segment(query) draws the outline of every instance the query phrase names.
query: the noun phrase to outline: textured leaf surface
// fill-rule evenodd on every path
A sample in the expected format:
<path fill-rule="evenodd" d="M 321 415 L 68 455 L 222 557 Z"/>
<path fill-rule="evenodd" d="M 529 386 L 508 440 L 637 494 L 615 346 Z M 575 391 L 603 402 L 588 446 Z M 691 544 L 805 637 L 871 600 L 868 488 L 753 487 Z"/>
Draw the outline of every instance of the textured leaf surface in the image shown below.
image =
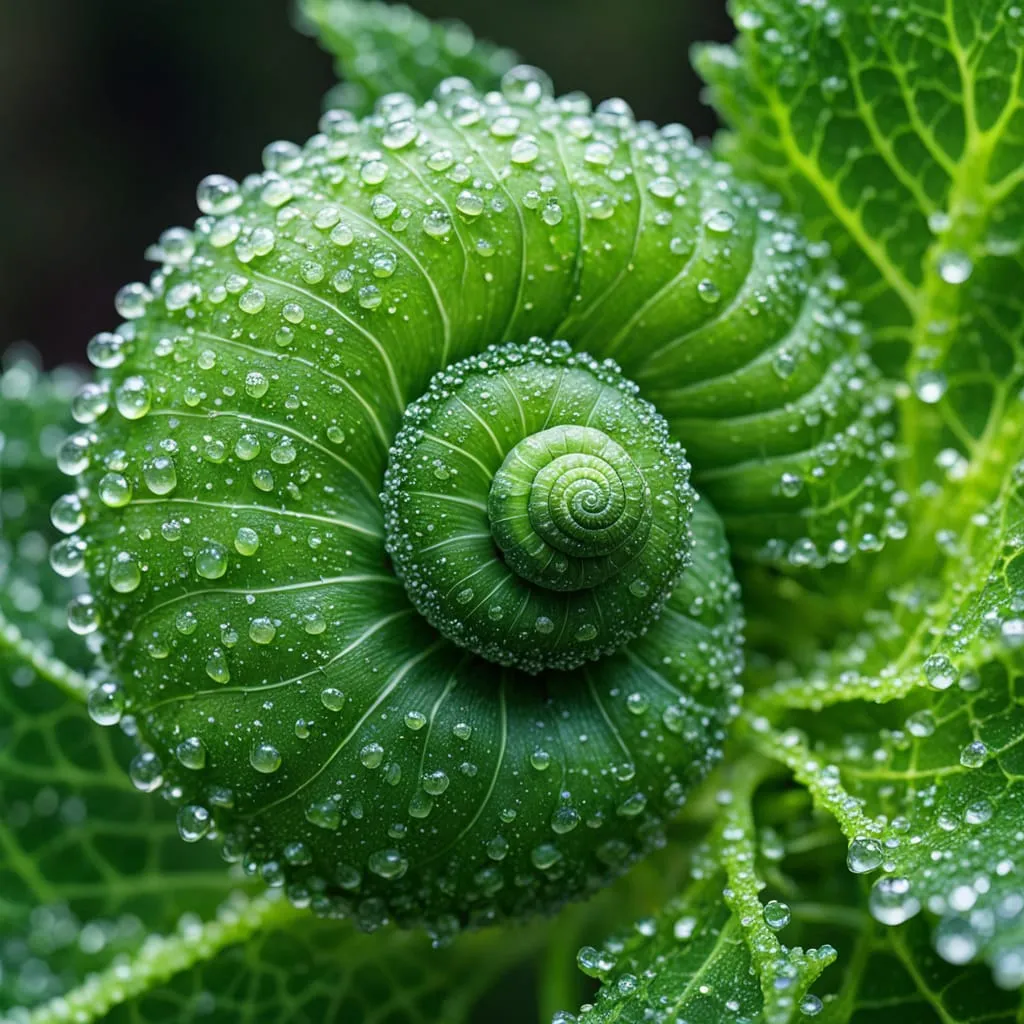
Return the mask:
<path fill-rule="evenodd" d="M 926 924 L 918 920 L 898 930 L 867 930 L 852 949 L 842 990 L 824 1002 L 824 1010 L 817 1019 L 828 1024 L 926 1024 L 1019 1024 L 1023 1014 L 1018 994 L 994 988 L 985 967 L 953 967 L 937 956 L 931 946 Z"/>
<path fill-rule="evenodd" d="M 898 384 L 902 460 L 898 469 L 910 531 L 904 544 L 884 554 L 862 593 L 874 605 L 858 631 L 759 696 L 758 705 L 772 717 L 783 709 L 836 707 L 834 711 L 795 718 L 807 735 L 788 734 L 774 747 L 856 842 L 850 860 L 886 873 L 872 890 L 871 907 L 878 919 L 895 924 L 923 910 L 937 917 L 936 949 L 954 964 L 986 956 L 1000 985 L 1012 989 L 1024 981 L 1019 854 L 1024 794 L 1020 786 L 1024 715 L 1021 692 L 1021 509 L 1014 468 L 1021 456 L 1020 263 L 1021 43 L 1019 10 L 1007 3 L 916 3 L 898 7 L 851 0 L 826 7 L 769 1 L 736 7 L 741 36 L 735 48 L 707 47 L 697 58 L 733 131 L 722 148 L 748 174 L 772 183 L 803 216 L 811 235 L 827 240 L 863 308 L 880 362 Z M 894 702 L 883 710 L 860 702 Z"/>
<path fill-rule="evenodd" d="M 809 950 L 784 945 L 775 933 L 790 922 L 790 909 L 776 901 L 764 905 L 759 895 L 765 884 L 760 877 L 753 811 L 754 791 L 764 772 L 749 764 L 728 775 L 730 786 L 713 837 L 696 857 L 690 887 L 653 917 L 637 922 L 633 935 L 610 941 L 601 952 L 588 947 L 580 951 L 579 962 L 583 970 L 602 979 L 602 987 L 593 1005 L 584 1008 L 579 1020 L 591 1022 L 656 1022 L 660 1024 L 716 1024 L 721 1021 L 759 1021 L 765 1024 L 786 1024 L 803 1016 L 808 989 L 837 955 L 831 945 Z"/>
<path fill-rule="evenodd" d="M 378 99 L 388 94 L 404 92 L 420 103 L 430 98 L 436 86 L 446 77 L 462 76 L 484 91 L 498 87 L 503 74 L 516 63 L 515 53 L 474 37 L 470 29 L 460 22 L 433 22 L 406 6 L 356 0 L 301 0 L 300 9 L 304 22 L 315 32 L 323 46 L 335 56 L 337 70 L 343 81 L 328 97 L 328 105 L 338 105 L 361 115 L 369 113 Z"/>
<path fill-rule="evenodd" d="M 66 631 L 65 606 L 75 589 L 51 571 L 46 556 L 56 533 L 46 518 L 50 505 L 65 489 L 53 455 L 71 425 L 66 408 L 76 381 L 67 374 L 45 379 L 26 361 L 15 361 L 0 378 L 0 567 L 0 607 L 9 625 L 0 640 L 0 914 L 1 1006 L 32 1004 L 64 992 L 88 971 L 105 967 L 114 953 L 135 948 L 150 928 L 171 929 L 182 912 L 209 913 L 233 885 L 213 847 L 189 851 L 179 840 L 171 808 L 140 796 L 125 772 L 135 744 L 120 732 L 96 730 L 82 703 L 39 674 L 22 652 L 11 648 L 13 635 L 32 645 L 36 666 L 50 676 L 49 654 L 86 673 L 93 662 L 83 640 Z"/>
<path fill-rule="evenodd" d="M 1020 8 L 1001 0 L 925 0 L 899 6 L 853 0 L 825 5 L 765 0 L 733 5 L 741 37 L 735 47 L 706 47 L 697 54 L 698 67 L 711 85 L 712 99 L 734 130 L 722 149 L 746 174 L 772 184 L 802 216 L 811 235 L 828 241 L 870 326 L 879 360 L 896 379 L 905 379 L 911 387 L 901 405 L 902 441 L 912 456 L 904 465 L 904 482 L 913 496 L 922 481 L 935 476 L 932 460 L 947 446 L 967 458 L 959 476 L 967 483 L 984 486 L 1006 469 L 1004 445 L 1021 427 L 1021 287 L 1024 282 L 1020 243 L 1024 217 L 1022 69 L 1024 54 Z M 963 523 L 977 507 L 966 490 L 955 503 L 946 495 L 936 498 L 915 544 L 929 543 L 933 529 Z"/>

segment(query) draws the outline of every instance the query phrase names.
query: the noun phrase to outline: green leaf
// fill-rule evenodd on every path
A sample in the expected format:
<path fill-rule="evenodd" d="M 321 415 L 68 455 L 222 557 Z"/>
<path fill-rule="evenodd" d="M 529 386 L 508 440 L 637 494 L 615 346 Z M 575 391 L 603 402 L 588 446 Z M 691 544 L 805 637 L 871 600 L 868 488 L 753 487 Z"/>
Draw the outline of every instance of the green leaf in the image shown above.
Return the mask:
<path fill-rule="evenodd" d="M 514 52 L 475 38 L 469 28 L 457 21 L 433 22 L 407 7 L 362 0 L 300 0 L 300 13 L 303 23 L 335 57 L 337 72 L 344 82 L 329 94 L 327 106 L 340 106 L 361 115 L 369 114 L 378 98 L 390 93 L 405 92 L 419 104 L 431 98 L 437 85 L 448 76 L 464 76 L 482 91 L 496 88 L 503 74 L 518 62 Z"/>
<path fill-rule="evenodd" d="M 283 899 L 263 897 L 251 901 L 235 896 L 207 923 L 187 914 L 171 936 L 150 936 L 129 961 L 118 962 L 68 995 L 36 1010 L 30 1024 L 48 1024 L 66 1020 L 68 1007 L 83 1020 L 101 1019 L 108 1024 L 186 1024 L 204 1016 L 224 1024 L 278 1024 L 460 1024 L 482 992 L 512 963 L 532 947 L 535 935 L 524 931 L 510 940 L 495 934 L 471 936 L 445 951 L 432 950 L 424 935 L 391 931 L 366 936 L 348 922 L 316 920 L 290 907 Z"/>
<path fill-rule="evenodd" d="M 787 764 L 809 789 L 819 807 L 835 817 L 850 842 L 848 865 L 855 873 L 868 874 L 882 869 L 868 900 L 871 913 L 884 925 L 900 925 L 924 911 L 938 920 L 932 936 L 936 950 L 947 961 L 958 966 L 982 957 L 991 965 L 996 983 L 1004 989 L 1018 988 L 1024 979 L 1024 928 L 1019 859 L 1024 803 L 1020 757 L 1024 728 L 1021 675 L 1001 662 L 991 662 L 968 681 L 968 690 L 920 691 L 882 711 L 843 705 L 840 714 L 818 713 L 813 746 L 796 730 L 775 734 L 763 719 L 754 723 L 764 751 Z M 879 729 L 879 719 L 893 723 Z"/>
<path fill-rule="evenodd" d="M 0 986 L 0 1007 L 34 1004 L 65 992 L 89 971 L 105 966 L 114 955 L 136 947 L 149 929 L 171 928 L 184 910 L 209 913 L 234 885 L 211 844 L 192 851 L 179 840 L 172 808 L 144 798 L 131 784 L 125 768 L 136 747 L 124 732 L 96 729 L 82 703 L 93 658 L 83 641 L 66 630 L 65 605 L 75 592 L 73 583 L 54 574 L 46 561 L 50 543 L 60 535 L 48 523 L 49 506 L 68 486 L 54 464 L 54 452 L 69 428 L 66 409 L 77 380 L 71 373 L 43 377 L 28 360 L 18 358 L 0 376 L 0 716 L 0 932 L 5 938 Z"/>
<path fill-rule="evenodd" d="M 56 451 L 69 429 L 68 404 L 79 379 L 71 370 L 44 377 L 39 371 L 30 350 L 11 350 L 0 365 L 0 675 L 14 674 L 15 681 L 26 682 L 32 670 L 26 659 L 43 672 L 62 673 L 56 658 L 78 667 L 89 664 L 83 642 L 66 630 L 64 606 L 74 591 L 51 571 L 47 559 L 50 543 L 57 536 L 46 518 L 51 504 L 68 486 L 53 464 Z M 70 679 L 68 686 L 85 686 L 83 680 Z M 15 658 L 9 651 L 17 645 L 19 652 Z"/>
<path fill-rule="evenodd" d="M 799 707 L 816 712 L 799 720 L 809 734 L 772 732 L 766 717 L 752 720 L 764 750 L 790 766 L 821 807 L 835 817 L 851 842 L 850 867 L 863 873 L 884 869 L 869 898 L 872 911 L 883 923 L 897 924 L 923 911 L 938 919 L 933 938 L 939 954 L 957 966 L 982 957 L 992 966 L 997 986 L 1012 990 L 1024 984 L 1024 911 L 1019 864 L 1024 813 L 1024 515 L 1019 472 L 1006 474 L 1000 497 L 960 534 L 947 539 L 947 563 L 943 578 L 920 581 L 894 593 L 890 607 L 872 616 L 862 633 L 755 696 L 754 707 L 774 718 Z"/>
<path fill-rule="evenodd" d="M 757 1020 L 766 1024 L 786 1024 L 800 1017 L 808 989 L 837 955 L 831 945 L 807 950 L 783 945 L 775 933 L 790 922 L 790 909 L 776 900 L 764 905 L 758 894 L 765 885 L 758 874 L 753 809 L 754 790 L 764 776 L 764 765 L 747 763 L 727 776 L 729 799 L 720 812 L 718 829 L 695 860 L 691 883 L 679 897 L 668 902 L 656 916 L 638 921 L 632 934 L 611 940 L 601 951 L 585 946 L 577 958 L 582 970 L 603 980 L 595 1003 L 585 1006 L 579 1020 L 594 1024 L 654 1020 L 695 1024 L 713 1024 L 725 1020 Z"/>
<path fill-rule="evenodd" d="M 826 5 L 754 0 L 733 5 L 741 37 L 734 47 L 709 46 L 697 51 L 697 65 L 711 87 L 711 100 L 733 129 L 721 148 L 743 173 L 769 183 L 800 213 L 811 236 L 828 241 L 873 336 L 877 360 L 898 381 L 904 461 L 901 483 L 910 497 L 921 502 L 900 568 L 901 578 L 913 578 L 929 563 L 937 530 L 959 530 L 992 499 L 1019 446 L 1024 408 L 1018 397 L 1021 385 L 1024 194 L 1024 101 L 1021 88 L 1024 28 L 1019 8 L 1003 0 L 928 0 L 910 5 L 844 0 Z M 876 592 L 893 582 L 890 562 Z M 956 462 L 955 480 L 942 471 Z"/>
<path fill-rule="evenodd" d="M 983 967 L 952 967 L 934 953 L 929 942 L 928 927 L 917 919 L 899 930 L 867 929 L 851 952 L 844 988 L 831 1000 L 826 1002 L 824 1011 L 818 1020 L 823 1024 L 908 1024 L 1020 1024 L 1021 1006 L 1018 994 L 995 989 Z"/>

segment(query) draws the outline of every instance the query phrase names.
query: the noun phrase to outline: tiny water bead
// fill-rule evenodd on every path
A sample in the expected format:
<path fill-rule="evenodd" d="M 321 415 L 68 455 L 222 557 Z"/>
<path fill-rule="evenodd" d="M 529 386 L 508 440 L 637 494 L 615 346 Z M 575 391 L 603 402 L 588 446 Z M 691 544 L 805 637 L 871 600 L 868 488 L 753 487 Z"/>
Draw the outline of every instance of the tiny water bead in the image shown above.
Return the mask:
<path fill-rule="evenodd" d="M 179 743 L 175 749 L 175 754 L 179 763 L 189 770 L 198 771 L 204 768 L 206 764 L 206 749 L 201 739 L 197 737 L 189 737 Z"/>
<path fill-rule="evenodd" d="M 921 909 L 921 904 L 914 893 L 909 879 L 896 876 L 886 876 L 879 879 L 873 886 L 869 895 L 869 908 L 873 917 L 882 924 L 893 926 L 901 924 L 915 916 Z"/>
<path fill-rule="evenodd" d="M 122 550 L 115 555 L 108 574 L 108 580 L 112 589 L 122 594 L 128 594 L 137 589 L 141 582 L 142 577 L 140 568 L 133 555 Z"/>
<path fill-rule="evenodd" d="M 180 836 L 187 842 L 198 842 L 208 834 L 212 825 L 210 811 L 203 806 L 190 804 L 180 807 L 177 813 L 177 825 Z"/>
<path fill-rule="evenodd" d="M 91 719 L 99 725 L 108 726 L 116 725 L 121 719 L 125 706 L 125 696 L 123 691 L 117 683 L 110 681 L 104 681 L 90 691 L 87 702 L 88 712 Z"/>
<path fill-rule="evenodd" d="M 195 571 L 198 576 L 208 580 L 217 580 L 224 576 L 228 567 L 228 553 L 224 546 L 215 542 L 206 542 L 195 555 Z"/>
<path fill-rule="evenodd" d="M 882 845 L 878 840 L 870 838 L 857 838 L 851 842 L 848 850 L 847 863 L 849 870 L 856 874 L 862 874 L 870 872 L 880 867 L 884 859 Z"/>
<path fill-rule="evenodd" d="M 264 742 L 254 746 L 250 754 L 249 760 L 252 767 L 258 772 L 265 774 L 271 774 L 277 771 L 282 763 L 282 756 L 276 747 L 269 743 Z"/>

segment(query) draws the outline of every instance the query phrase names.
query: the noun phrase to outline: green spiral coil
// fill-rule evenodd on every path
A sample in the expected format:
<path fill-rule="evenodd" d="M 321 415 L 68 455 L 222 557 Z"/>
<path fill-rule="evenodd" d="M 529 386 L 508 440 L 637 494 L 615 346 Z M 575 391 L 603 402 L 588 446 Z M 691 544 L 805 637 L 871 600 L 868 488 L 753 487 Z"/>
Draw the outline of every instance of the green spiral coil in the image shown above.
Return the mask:
<path fill-rule="evenodd" d="M 191 841 L 218 836 L 228 857 L 322 915 L 351 914 L 363 925 L 423 924 L 437 932 L 553 908 L 596 889 L 663 840 L 666 823 L 718 759 L 739 697 L 742 617 L 730 558 L 766 560 L 789 571 L 844 561 L 879 544 L 893 510 L 884 471 L 887 409 L 864 358 L 859 328 L 818 257 L 762 194 L 737 182 L 679 127 L 637 122 L 623 102 L 554 97 L 542 73 L 516 67 L 491 94 L 449 78 L 424 107 L 393 93 L 364 121 L 332 109 L 308 143 L 267 146 L 263 170 L 240 183 L 215 175 L 200 183 L 196 226 L 167 230 L 152 251 L 159 269 L 117 296 L 123 324 L 89 342 L 96 375 L 74 407 L 82 429 L 60 451 L 60 466 L 76 479 L 69 539 L 53 560 L 69 576 L 83 567 L 90 587 L 68 611 L 74 630 L 99 637 L 111 678 L 96 718 L 129 727 L 140 743 L 132 780 L 177 802 L 181 835 Z"/>
<path fill-rule="evenodd" d="M 392 450 L 383 496 L 389 552 L 415 606 L 444 636 L 496 663 L 535 672 L 545 668 L 569 669 L 611 653 L 656 619 L 683 567 L 690 548 L 689 523 L 695 498 L 687 483 L 689 467 L 663 419 L 612 368 L 572 354 L 568 346 L 545 346 L 494 348 L 440 373 L 424 396 L 410 407 Z"/>

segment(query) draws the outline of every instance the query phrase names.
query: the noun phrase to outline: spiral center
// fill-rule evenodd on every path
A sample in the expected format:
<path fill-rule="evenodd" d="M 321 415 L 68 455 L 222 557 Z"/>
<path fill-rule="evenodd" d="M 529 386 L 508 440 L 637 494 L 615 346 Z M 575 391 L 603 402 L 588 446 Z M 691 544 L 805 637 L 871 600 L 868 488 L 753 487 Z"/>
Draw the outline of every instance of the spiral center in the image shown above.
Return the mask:
<path fill-rule="evenodd" d="M 620 571 L 647 542 L 652 516 L 650 490 L 641 472 L 625 449 L 602 431 L 588 427 L 571 425 L 551 428 L 526 437 L 510 450 L 492 483 L 487 506 L 492 534 L 514 572 L 534 583 L 554 590 L 577 590 L 595 587 Z"/>

